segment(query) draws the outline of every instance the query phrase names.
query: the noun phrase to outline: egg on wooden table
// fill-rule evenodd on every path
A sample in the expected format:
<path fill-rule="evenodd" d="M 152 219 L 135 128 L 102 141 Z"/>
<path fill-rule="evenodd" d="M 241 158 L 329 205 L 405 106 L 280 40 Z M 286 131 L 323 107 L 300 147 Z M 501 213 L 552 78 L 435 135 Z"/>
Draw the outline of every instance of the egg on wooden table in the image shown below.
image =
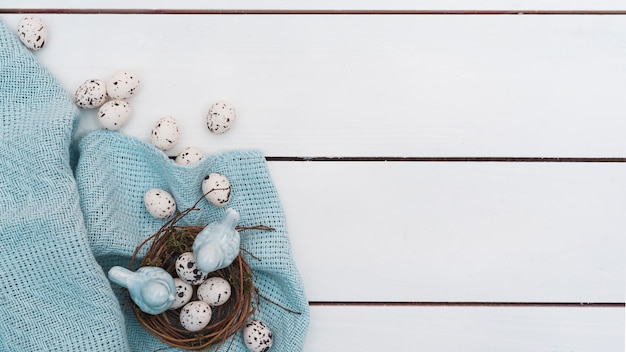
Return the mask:
<path fill-rule="evenodd" d="M 194 332 L 202 329 L 207 326 L 210 321 L 212 314 L 212 310 L 210 306 L 205 302 L 201 301 L 193 301 L 188 303 L 181 309 L 179 318 L 181 324 L 186 330 Z"/>
<path fill-rule="evenodd" d="M 115 99 L 127 99 L 133 96 L 136 92 L 140 85 L 139 77 L 135 73 L 128 71 L 117 71 L 119 72 L 114 73 L 110 80 L 108 81 L 106 86 L 108 95 Z"/>
<path fill-rule="evenodd" d="M 228 281 L 220 277 L 212 277 L 208 279 L 198 287 L 197 292 L 198 299 L 203 301 L 207 303 L 211 306 L 219 306 L 224 304 L 230 298 L 231 294 L 231 286 Z"/>
<path fill-rule="evenodd" d="M 180 165 L 188 165 L 196 163 L 202 160 L 204 156 L 203 152 L 197 147 L 192 146 L 186 148 L 177 155 L 175 162 Z"/>
<path fill-rule="evenodd" d="M 175 146 L 178 141 L 180 136 L 178 122 L 172 117 L 168 116 L 162 118 L 157 121 L 152 130 L 151 137 L 151 143 L 159 149 L 165 151 L 170 149 Z"/>
<path fill-rule="evenodd" d="M 262 322 L 258 320 L 250 320 L 243 329 L 242 332 L 245 344 L 248 349 L 253 352 L 265 352 L 269 350 L 272 346 L 273 342 L 273 338 L 272 333 L 268 327 Z"/>
<path fill-rule="evenodd" d="M 77 106 L 84 109 L 91 109 L 99 107 L 104 104 L 107 98 L 106 88 L 106 84 L 102 80 L 96 79 L 90 79 L 82 83 L 77 89 L 74 96 Z"/>
<path fill-rule="evenodd" d="M 203 283 L 208 277 L 208 273 L 202 272 L 197 266 L 195 257 L 193 252 L 185 252 L 178 257 L 175 264 L 176 272 L 180 279 L 192 285 L 199 285 Z"/>
<path fill-rule="evenodd" d="M 144 195 L 144 204 L 147 210 L 153 218 L 161 219 L 165 219 L 173 215 L 176 210 L 176 202 L 173 196 L 168 192 L 162 189 L 154 188 L 147 191 Z"/>
<path fill-rule="evenodd" d="M 210 132 L 217 134 L 222 134 L 230 130 L 232 126 L 235 122 L 237 117 L 235 109 L 229 102 L 220 101 L 213 104 L 209 109 L 207 116 L 207 127 Z"/>
<path fill-rule="evenodd" d="M 18 36 L 22 43 L 31 50 L 39 50 L 45 45 L 48 35 L 47 28 L 41 18 L 34 16 L 26 16 L 21 18 L 18 24 Z"/>
<path fill-rule="evenodd" d="M 202 183 L 202 191 L 206 199 L 212 204 L 218 207 L 223 207 L 229 202 L 231 194 L 231 188 L 230 181 L 224 175 L 217 173 L 211 173 L 205 177 Z"/>
<path fill-rule="evenodd" d="M 108 130 L 117 130 L 123 126 L 129 119 L 131 115 L 131 109 L 130 105 L 127 101 L 123 100 L 116 99 L 107 102 L 100 107 L 98 113 L 98 121 L 102 127 Z"/>
<path fill-rule="evenodd" d="M 176 287 L 176 292 L 175 299 L 170 309 L 171 310 L 178 309 L 182 307 L 188 303 L 191 299 L 193 295 L 193 286 L 190 284 L 179 278 L 174 278 L 174 283 Z"/>

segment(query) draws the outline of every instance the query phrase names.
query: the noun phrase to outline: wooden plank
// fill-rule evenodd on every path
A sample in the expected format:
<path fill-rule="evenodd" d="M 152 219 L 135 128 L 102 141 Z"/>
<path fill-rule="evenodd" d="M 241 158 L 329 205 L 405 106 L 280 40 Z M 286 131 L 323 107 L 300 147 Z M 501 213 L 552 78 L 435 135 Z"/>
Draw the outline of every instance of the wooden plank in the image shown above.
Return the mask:
<path fill-rule="evenodd" d="M 624 214 L 626 194 L 626 164 L 552 163 L 454 163 L 270 162 L 269 166 L 285 208 L 294 254 L 311 301 L 506 302 L 623 302 L 625 294 L 626 242 L 623 231 L 626 226 Z"/>
<path fill-rule="evenodd" d="M 624 309 L 606 308 L 518 308 L 446 307 L 321 307 L 311 307 L 311 325 L 307 338 L 305 352 L 350 350 L 355 351 L 437 351 L 441 352 L 464 351 L 468 352 L 497 351 L 523 352 L 530 351 L 575 351 L 579 352 L 624 351 Z"/>
<path fill-rule="evenodd" d="M 209 152 L 237 148 L 258 148 L 273 156 L 446 156 L 623 157 L 625 148 L 622 87 L 626 77 L 624 34 L 626 22 L 619 16 L 287 16 L 97 15 L 42 15 L 51 28 L 48 45 L 36 55 L 54 72 L 71 94 L 87 78 L 108 78 L 116 70 L 126 68 L 136 71 L 144 80 L 140 93 L 131 100 L 136 114 L 122 132 L 146 139 L 153 124 L 163 115 L 172 115 L 181 121 L 183 143 L 169 153 L 174 155 L 188 145 L 196 145 Z M 230 100 L 239 110 L 239 123 L 223 136 L 210 135 L 203 122 L 209 106 L 218 100 Z M 21 15 L 2 15 L 9 25 L 14 26 Z M 83 119 L 95 123 L 95 111 L 88 111 Z"/>
<path fill-rule="evenodd" d="M 337 10 L 354 9 L 403 10 L 410 9 L 433 10 L 561 10 L 625 10 L 626 6 L 622 2 L 609 0 L 574 0 L 570 1 L 562 0 L 527 0 L 523 1 L 505 0 L 475 0 L 471 1 L 455 0 L 342 0 L 301 0 L 296 2 L 285 0 L 241 0 L 236 2 L 224 0 L 184 0 L 173 2 L 165 0 L 135 0 L 131 1 L 117 0 L 99 0 L 86 2 L 78 0 L 51 1 L 43 0 L 22 0 L 2 5 L 6 8 L 28 8 L 37 9 L 48 8 L 109 9 L 113 8 L 124 9 L 332 9 Z"/>

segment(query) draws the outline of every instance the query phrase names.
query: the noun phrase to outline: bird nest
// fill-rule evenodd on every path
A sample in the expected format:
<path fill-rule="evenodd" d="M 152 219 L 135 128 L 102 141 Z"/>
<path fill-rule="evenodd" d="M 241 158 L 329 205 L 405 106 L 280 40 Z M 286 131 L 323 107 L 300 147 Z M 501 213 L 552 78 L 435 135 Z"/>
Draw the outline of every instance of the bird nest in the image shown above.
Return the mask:
<path fill-rule="evenodd" d="M 244 328 L 247 321 L 253 314 L 258 306 L 259 294 L 253 283 L 253 273 L 240 251 L 233 263 L 227 267 L 210 273 L 210 277 L 220 277 L 228 281 L 231 286 L 231 296 L 227 302 L 222 305 L 213 307 L 210 323 L 203 329 L 194 332 L 186 330 L 179 322 L 180 309 L 169 310 L 157 315 L 151 315 L 141 311 L 133 301 L 129 300 L 133 312 L 138 322 L 145 330 L 156 338 L 173 347 L 189 350 L 201 350 L 216 346 L 220 346 L 240 330 Z M 205 227 L 201 226 L 183 226 L 177 225 L 178 221 L 192 210 L 198 210 L 195 206 L 178 214 L 162 226 L 159 231 L 149 237 L 137 247 L 131 259 L 129 267 L 132 271 L 133 264 L 140 249 L 152 241 L 152 243 L 138 266 L 155 266 L 163 268 L 174 277 L 176 277 L 175 261 L 183 253 L 191 251 L 196 235 Z M 253 229 L 262 230 L 274 230 L 262 225 L 250 227 L 236 226 L 238 231 Z M 191 300 L 197 300 L 195 292 Z"/>

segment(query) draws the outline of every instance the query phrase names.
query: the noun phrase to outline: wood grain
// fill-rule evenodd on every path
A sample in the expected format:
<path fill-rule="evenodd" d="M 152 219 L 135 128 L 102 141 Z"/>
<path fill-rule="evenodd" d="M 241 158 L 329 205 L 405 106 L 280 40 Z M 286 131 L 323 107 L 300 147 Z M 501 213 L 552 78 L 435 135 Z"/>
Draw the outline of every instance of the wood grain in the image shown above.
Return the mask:
<path fill-rule="evenodd" d="M 506 302 L 623 302 L 626 242 L 621 231 L 626 225 L 623 213 L 626 191 L 622 185 L 626 177 L 626 163 L 460 163 L 270 162 L 269 166 L 285 209 L 295 257 L 311 301 Z"/>
<path fill-rule="evenodd" d="M 626 120 L 622 118 L 625 45 L 626 21 L 617 16 L 270 16 L 102 15 L 42 15 L 51 27 L 49 46 L 36 55 L 56 74 L 70 93 L 89 77 L 106 79 L 120 68 L 133 69 L 144 79 L 140 94 L 132 99 L 135 116 L 121 132 L 146 139 L 155 121 L 167 114 L 180 119 L 183 143 L 172 154 L 189 145 L 196 145 L 211 153 L 227 149 L 256 148 L 271 156 L 332 157 L 559 157 L 624 158 Z M 216 100 L 229 100 L 238 108 L 239 123 L 228 135 L 214 136 L 204 127 L 207 108 Z M 14 25 L 21 15 L 13 14 L 2 17 Z M 95 120 L 95 112 L 88 111 L 83 120 Z"/>
<path fill-rule="evenodd" d="M 524 352 L 529 351 L 576 352 L 624 351 L 624 309 L 536 308 L 519 308 L 451 307 L 443 308 L 413 307 L 312 307 L 311 312 L 311 326 L 307 339 L 306 352 L 347 350 L 356 351 L 436 351 L 443 352 L 464 351 L 468 352 L 499 351 Z"/>
<path fill-rule="evenodd" d="M 119 9 L 138 10 L 147 9 L 164 11 L 182 9 L 200 10 L 215 9 L 240 10 L 287 10 L 291 11 L 306 10 L 375 10 L 382 11 L 411 10 L 434 11 L 486 11 L 491 10 L 528 11 L 596 11 L 626 10 L 626 5 L 618 1 L 604 0 L 527 0 L 523 1 L 505 0 L 473 0 L 469 1 L 457 0 L 309 0 L 292 1 L 284 0 L 241 0 L 236 2 L 225 0 L 180 0 L 175 2 L 164 0 L 95 0 L 87 2 L 76 0 L 21 0 L 7 3 L 2 6 L 11 9 L 19 8 L 34 9 L 74 9 L 79 10 L 102 9 Z"/>

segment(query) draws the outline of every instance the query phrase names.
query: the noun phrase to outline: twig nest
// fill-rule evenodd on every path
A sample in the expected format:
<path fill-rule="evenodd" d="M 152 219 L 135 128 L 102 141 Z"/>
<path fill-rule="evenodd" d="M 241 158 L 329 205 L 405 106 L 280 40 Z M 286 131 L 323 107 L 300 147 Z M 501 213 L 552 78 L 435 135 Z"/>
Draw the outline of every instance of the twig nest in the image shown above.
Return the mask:
<path fill-rule="evenodd" d="M 82 83 L 78 88 L 75 93 L 75 101 L 78 107 L 85 109 L 91 109 L 99 107 L 105 103 L 107 96 L 106 87 L 105 83 L 101 80 L 95 79 L 90 79 Z"/>
<path fill-rule="evenodd" d="M 258 320 L 250 320 L 246 325 L 242 331 L 245 344 L 248 349 L 253 352 L 265 352 L 269 350 L 272 346 L 273 342 L 273 338 L 272 333 L 268 327 L 262 322 Z"/>
<path fill-rule="evenodd" d="M 208 279 L 198 287 L 197 292 L 198 299 L 203 301 L 214 307 L 216 306 L 220 306 L 226 302 L 230 298 L 231 294 L 231 287 L 227 280 L 220 277 L 212 277 Z"/>
<path fill-rule="evenodd" d="M 202 160 L 204 156 L 203 152 L 197 147 L 192 146 L 185 149 L 178 154 L 175 160 L 176 164 L 183 165 L 188 165 L 196 163 Z"/>
<path fill-rule="evenodd" d="M 224 175 L 217 173 L 211 173 L 205 177 L 202 183 L 202 191 L 206 199 L 212 204 L 218 207 L 223 207 L 229 202 L 231 193 L 231 186 L 229 181 Z"/>
<path fill-rule="evenodd" d="M 193 286 L 190 284 L 179 278 L 174 278 L 174 283 L 176 287 L 176 292 L 175 299 L 170 309 L 171 310 L 179 309 L 187 304 L 191 299 L 193 295 Z"/>
<path fill-rule="evenodd" d="M 131 115 L 131 108 L 129 103 L 125 100 L 115 99 L 117 100 L 112 100 L 105 103 L 99 108 L 98 115 L 98 121 L 102 127 L 108 130 L 117 130 L 127 123 Z"/>
<path fill-rule="evenodd" d="M 170 149 L 175 146 L 179 139 L 180 134 L 179 129 L 178 122 L 174 118 L 170 116 L 166 116 L 158 120 L 154 126 L 151 133 L 151 143 L 159 149 L 165 151 Z"/>
<path fill-rule="evenodd" d="M 168 218 L 173 215 L 176 210 L 176 203 L 173 196 L 168 192 L 164 190 L 156 188 L 154 188 L 147 191 L 144 195 L 144 204 L 148 212 L 155 218 L 160 219 L 164 219 Z"/>
<path fill-rule="evenodd" d="M 173 347 L 189 350 L 221 350 L 222 346 L 229 344 L 228 340 L 240 333 L 255 313 L 261 297 L 253 282 L 253 272 L 240 252 L 236 259 L 228 266 L 210 273 L 211 277 L 218 277 L 227 281 L 230 286 L 231 296 L 223 303 L 212 307 L 206 302 L 199 300 L 196 291 L 192 294 L 191 300 L 180 308 L 175 308 L 174 304 L 182 304 L 184 296 L 188 295 L 189 287 L 195 291 L 201 286 L 185 286 L 182 279 L 174 285 L 174 302 L 181 298 L 181 303 L 172 303 L 166 311 L 157 315 L 146 314 L 130 299 L 131 307 L 137 321 L 146 331 L 161 341 Z M 177 263 L 177 259 L 188 256 L 196 239 L 207 226 L 185 226 L 177 225 L 178 221 L 191 211 L 197 210 L 196 205 L 203 199 L 201 198 L 191 207 L 182 211 L 169 220 L 154 234 L 150 236 L 137 246 L 129 264 L 129 268 L 134 267 L 134 262 L 143 247 L 149 244 L 149 248 L 142 257 L 139 267 L 150 266 L 161 267 L 172 276 L 183 275 L 177 271 L 179 264 L 193 273 L 191 261 Z M 259 225 L 241 229 L 256 229 L 270 231 L 274 229 Z M 208 324 L 199 330 L 191 331 L 197 329 L 208 320 Z M 209 311 L 206 307 L 211 308 L 211 317 L 205 315 Z M 192 314 L 204 314 L 201 319 Z M 221 302 L 225 299 L 221 298 L 217 302 Z"/>
<path fill-rule="evenodd" d="M 138 76 L 134 73 L 129 71 L 122 70 L 113 74 L 111 78 L 107 83 L 106 87 L 108 95 L 114 99 L 127 99 L 134 95 L 139 87 L 140 83 Z"/>
<path fill-rule="evenodd" d="M 209 324 L 212 314 L 212 310 L 210 306 L 206 302 L 202 301 L 192 301 L 187 304 L 181 309 L 180 316 L 180 322 L 183 327 L 187 330 L 193 332 L 201 330 Z"/>
<path fill-rule="evenodd" d="M 209 109 L 207 116 L 207 127 L 209 131 L 215 134 L 222 134 L 229 130 L 236 121 L 236 112 L 234 107 L 229 103 L 224 101 L 220 101 L 213 104 Z"/>
<path fill-rule="evenodd" d="M 39 50 L 45 45 L 48 35 L 47 28 L 41 18 L 34 16 L 25 16 L 20 19 L 17 30 L 20 41 L 28 48 L 32 50 Z"/>
<path fill-rule="evenodd" d="M 179 256 L 176 260 L 176 272 L 179 278 L 188 283 L 192 285 L 199 285 L 203 283 L 208 277 L 208 273 L 203 273 L 198 267 L 193 252 L 185 252 Z"/>

